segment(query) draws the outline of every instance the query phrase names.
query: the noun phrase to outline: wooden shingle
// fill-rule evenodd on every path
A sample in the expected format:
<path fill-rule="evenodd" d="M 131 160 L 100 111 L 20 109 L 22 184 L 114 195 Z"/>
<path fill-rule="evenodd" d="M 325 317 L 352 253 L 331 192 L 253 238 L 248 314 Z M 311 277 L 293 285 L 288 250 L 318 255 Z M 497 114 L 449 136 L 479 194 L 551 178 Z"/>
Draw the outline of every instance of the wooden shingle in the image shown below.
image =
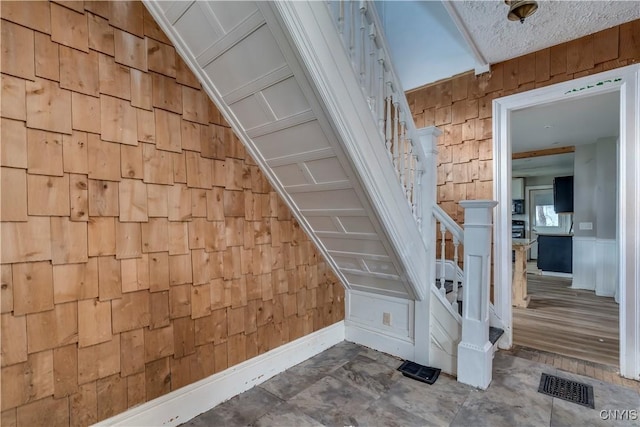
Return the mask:
<path fill-rule="evenodd" d="M 100 87 L 98 68 L 98 55 L 95 51 L 83 52 L 64 46 L 60 46 L 60 87 L 63 88 L 93 96 L 98 96 Z"/>
<path fill-rule="evenodd" d="M 58 81 L 60 80 L 60 68 L 59 45 L 51 41 L 51 36 L 37 32 L 35 34 L 35 72 L 36 76 L 51 80 Z"/>
<path fill-rule="evenodd" d="M 2 184 L 0 215 L 1 221 L 27 221 L 27 175 L 25 169 L 18 169 L 2 167 L 0 177 Z"/>
<path fill-rule="evenodd" d="M 87 223 L 72 221 L 68 218 L 64 217 L 51 217 L 51 229 L 52 261 L 53 265 L 60 264 L 83 263 L 88 261 L 88 244 Z"/>
<path fill-rule="evenodd" d="M 85 14 L 78 13 L 62 6 L 51 3 L 51 36 L 53 41 L 62 45 L 83 51 L 88 53 L 88 29 L 87 18 Z"/>
<path fill-rule="evenodd" d="M 78 342 L 80 347 L 87 347 L 112 340 L 111 305 L 111 301 L 106 301 L 102 302 L 96 299 L 86 299 L 78 302 L 78 317 L 83 320 L 78 323 Z"/>
<path fill-rule="evenodd" d="M 93 257 L 85 263 L 58 265 L 53 267 L 53 276 L 54 300 L 55 304 L 98 297 L 98 267 L 97 258 Z"/>
<path fill-rule="evenodd" d="M 26 111 L 26 80 L 3 74 L 0 76 L 0 80 L 2 91 L 2 96 L 0 102 L 0 115 L 4 118 L 10 118 L 18 120 L 26 120 L 27 116 Z"/>
<path fill-rule="evenodd" d="M 30 80 L 35 80 L 34 47 L 34 31 L 7 21 L 3 21 L 1 30 L 3 43 L 1 59 L 3 65 L 2 72 L 7 74 Z"/>
<path fill-rule="evenodd" d="M 63 176 L 63 140 L 61 134 L 42 131 L 39 130 L 27 129 L 27 152 L 28 170 L 29 174 L 36 174 L 56 176 Z"/>
<path fill-rule="evenodd" d="M 67 302 L 69 303 L 57 304 L 53 310 L 39 312 L 27 315 L 27 330 L 28 352 L 32 353 L 55 348 L 78 342 L 78 314 L 76 302 Z"/>

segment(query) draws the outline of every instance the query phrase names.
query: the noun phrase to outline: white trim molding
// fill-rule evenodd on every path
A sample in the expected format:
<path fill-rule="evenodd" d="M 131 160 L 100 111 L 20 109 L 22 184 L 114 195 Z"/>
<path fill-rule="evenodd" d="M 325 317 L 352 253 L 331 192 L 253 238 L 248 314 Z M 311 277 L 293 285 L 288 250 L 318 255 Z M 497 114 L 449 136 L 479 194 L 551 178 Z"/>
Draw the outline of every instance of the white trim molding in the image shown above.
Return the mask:
<path fill-rule="evenodd" d="M 183 423 L 229 399 L 318 354 L 345 339 L 345 323 L 341 321 L 332 325 L 281 346 L 275 349 L 160 397 L 130 409 L 125 412 L 95 424 L 95 426 L 176 426 Z"/>
<path fill-rule="evenodd" d="M 601 73 L 493 100 L 493 154 L 494 196 L 499 203 L 495 211 L 494 246 L 495 255 L 494 276 L 495 291 L 494 295 L 496 314 L 505 322 L 507 338 L 500 343 L 505 348 L 512 346 L 512 319 L 511 296 L 512 265 L 511 260 L 511 140 L 510 117 L 513 111 L 539 105 L 611 92 L 620 93 L 620 133 L 618 191 L 617 272 L 621 287 L 619 291 L 620 311 L 620 374 L 626 378 L 640 379 L 640 63 Z"/>
<path fill-rule="evenodd" d="M 347 290 L 345 301 L 346 307 L 345 320 L 345 339 L 401 358 L 415 360 L 415 342 L 414 338 L 415 318 L 415 304 L 422 302 L 354 290 Z M 428 341 L 428 332 L 421 328 L 420 332 Z M 419 354 L 426 360 L 429 354 Z"/>

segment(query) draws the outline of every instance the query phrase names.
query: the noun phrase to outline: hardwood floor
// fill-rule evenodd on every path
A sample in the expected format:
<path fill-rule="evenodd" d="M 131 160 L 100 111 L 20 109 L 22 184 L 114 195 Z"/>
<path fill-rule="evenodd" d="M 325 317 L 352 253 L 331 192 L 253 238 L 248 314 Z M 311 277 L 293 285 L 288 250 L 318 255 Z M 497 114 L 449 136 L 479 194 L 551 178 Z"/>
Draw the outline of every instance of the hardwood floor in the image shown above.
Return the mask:
<path fill-rule="evenodd" d="M 514 344 L 574 358 L 617 367 L 619 363 L 619 306 L 612 298 L 598 297 L 591 291 L 571 289 L 571 279 L 528 274 L 528 294 L 532 297 L 528 308 L 513 308 L 513 336 Z"/>
<path fill-rule="evenodd" d="M 619 385 L 636 390 L 640 393 L 640 381 L 631 380 L 620 376 L 617 367 L 592 362 L 560 355 L 535 349 L 515 345 L 509 350 L 500 350 L 517 357 L 522 358 L 536 362 L 543 363 L 558 369 L 576 374 Z"/>

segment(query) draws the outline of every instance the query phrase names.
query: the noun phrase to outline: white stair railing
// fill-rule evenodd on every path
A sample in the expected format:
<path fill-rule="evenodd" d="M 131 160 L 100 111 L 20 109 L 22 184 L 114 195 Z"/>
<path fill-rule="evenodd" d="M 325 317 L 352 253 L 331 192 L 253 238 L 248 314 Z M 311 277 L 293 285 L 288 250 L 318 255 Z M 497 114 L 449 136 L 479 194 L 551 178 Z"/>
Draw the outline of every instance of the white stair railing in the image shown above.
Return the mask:
<path fill-rule="evenodd" d="M 372 115 L 378 124 L 378 129 L 414 217 L 422 230 L 423 215 L 430 215 L 429 210 L 439 225 L 440 246 L 440 277 L 437 285 L 442 295 L 446 295 L 444 274 L 452 259 L 446 256 L 447 241 L 451 242 L 453 250 L 452 256 L 454 265 L 458 266 L 460 245 L 464 242 L 464 231 L 448 214 L 436 205 L 435 192 L 424 191 L 421 187 L 422 182 L 435 187 L 435 181 L 421 179 L 424 173 L 435 171 L 437 164 L 435 156 L 435 146 L 419 150 L 416 144 L 420 143 L 421 135 L 428 146 L 433 143 L 433 139 L 424 137 L 424 131 L 416 129 L 404 92 L 392 64 L 390 54 L 374 4 L 370 1 L 337 1 L 327 1 L 330 12 L 334 18 L 335 25 L 359 82 L 362 92 L 366 98 Z M 452 311 L 458 313 L 458 289 L 463 280 L 456 272 L 453 277 Z M 432 195 L 423 199 L 424 194 Z M 434 155 L 423 155 L 430 152 Z"/>
<path fill-rule="evenodd" d="M 440 292 L 444 297 L 446 294 L 445 283 L 448 277 L 453 281 L 452 286 L 452 294 L 451 303 L 453 311 L 458 313 L 458 290 L 464 279 L 458 275 L 459 262 L 459 256 L 460 244 L 464 242 L 464 230 L 443 210 L 439 206 L 435 205 L 433 209 L 433 215 L 437 224 L 440 254 L 438 258 L 439 268 L 439 276 L 437 279 L 437 285 Z M 447 243 L 450 239 L 453 253 L 452 255 L 447 256 Z M 454 264 L 449 263 L 452 259 Z"/>
<path fill-rule="evenodd" d="M 435 196 L 437 163 L 435 141 L 440 132 L 436 129 L 416 129 L 404 92 L 392 64 L 390 54 L 373 1 L 345 1 L 339 0 L 326 2 L 361 88 L 384 144 L 390 161 L 427 246 L 433 247 L 439 235 L 439 264 L 440 275 L 436 285 L 442 296 L 447 297 L 445 288 L 447 265 L 452 267 L 453 292 L 450 305 L 451 311 L 461 324 L 463 338 L 458 347 L 458 352 L 462 351 L 463 357 L 458 359 L 458 373 L 462 359 L 467 365 L 463 371 L 463 382 L 486 388 L 491 377 L 491 366 L 487 359 L 484 336 L 488 336 L 489 279 L 487 266 L 491 243 L 491 211 L 496 202 L 490 201 L 466 201 L 459 203 L 463 208 L 468 207 L 470 212 L 465 211 L 465 222 L 470 221 L 471 230 L 468 234 L 443 210 L 437 205 Z M 471 274 L 464 271 L 459 276 L 460 245 L 465 245 L 464 264 L 470 263 Z M 463 283 L 462 318 L 458 314 L 458 288 Z M 468 339 L 479 330 L 484 331 L 478 338 Z M 474 356 L 482 360 L 482 367 L 472 361 Z M 475 345 L 481 345 L 482 351 L 474 352 Z M 478 373 L 473 374 L 474 367 L 480 368 Z M 427 225 L 423 226 L 423 216 Z"/>
<path fill-rule="evenodd" d="M 373 1 L 328 1 L 328 6 L 345 49 L 350 59 L 352 67 L 357 76 L 362 91 L 367 100 L 372 114 L 378 125 L 378 129 L 383 138 L 389 156 L 413 214 L 419 226 L 422 222 L 422 211 L 420 197 L 420 179 L 423 172 L 423 165 L 418 157 L 414 144 L 417 139 L 416 128 L 402 87 L 393 68 L 390 55 Z"/>

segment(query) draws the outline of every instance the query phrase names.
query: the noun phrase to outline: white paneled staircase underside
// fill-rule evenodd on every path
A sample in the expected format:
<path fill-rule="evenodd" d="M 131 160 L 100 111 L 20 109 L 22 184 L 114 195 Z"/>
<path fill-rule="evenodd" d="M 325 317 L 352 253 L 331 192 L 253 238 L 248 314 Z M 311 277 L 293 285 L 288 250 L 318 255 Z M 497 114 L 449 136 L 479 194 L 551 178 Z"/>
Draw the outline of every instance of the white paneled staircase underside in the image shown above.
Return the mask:
<path fill-rule="evenodd" d="M 396 177 L 391 163 L 387 160 L 382 137 L 376 133 L 378 139 L 364 138 L 356 131 L 346 134 L 335 122 L 336 113 L 328 105 L 332 95 L 309 76 L 309 68 L 289 33 L 283 29 L 283 19 L 276 4 L 269 2 L 238 2 L 147 1 L 145 5 L 166 33 L 247 148 L 346 286 L 350 289 L 409 299 L 425 299 L 429 288 L 426 271 L 427 252 L 398 182 L 388 183 Z M 367 114 L 354 113 L 351 117 L 372 122 L 354 124 L 376 130 L 377 126 L 367 108 L 366 100 L 362 97 L 342 108 L 342 117 L 363 107 Z M 323 64 L 337 69 L 341 65 Z M 339 82 L 349 87 L 349 81 Z"/>

